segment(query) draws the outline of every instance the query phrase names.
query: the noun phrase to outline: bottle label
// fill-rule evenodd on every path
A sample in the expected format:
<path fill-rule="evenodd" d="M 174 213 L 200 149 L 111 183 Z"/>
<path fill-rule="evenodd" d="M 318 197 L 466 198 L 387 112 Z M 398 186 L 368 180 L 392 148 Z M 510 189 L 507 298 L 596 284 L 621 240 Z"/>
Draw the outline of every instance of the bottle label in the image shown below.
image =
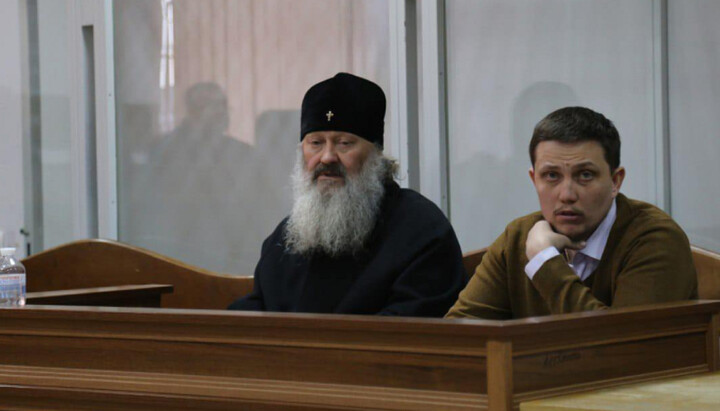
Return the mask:
<path fill-rule="evenodd" d="M 0 276 L 0 293 L 5 292 L 15 291 L 19 288 L 24 288 L 25 284 L 25 274 L 4 274 Z"/>

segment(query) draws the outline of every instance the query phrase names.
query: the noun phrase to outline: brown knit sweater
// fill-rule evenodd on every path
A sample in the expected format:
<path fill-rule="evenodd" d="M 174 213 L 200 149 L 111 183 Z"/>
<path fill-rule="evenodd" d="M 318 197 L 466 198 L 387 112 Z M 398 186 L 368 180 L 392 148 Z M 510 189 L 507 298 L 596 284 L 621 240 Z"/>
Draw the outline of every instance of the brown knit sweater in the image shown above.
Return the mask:
<path fill-rule="evenodd" d="M 666 214 L 655 206 L 627 198 L 620 193 L 617 197 L 617 216 L 611 230 L 599 265 L 585 281 L 581 281 L 560 255 L 546 261 L 530 281 L 524 270 L 528 260 L 525 254 L 525 245 L 528 232 L 536 222 L 543 218 L 539 212 L 514 220 L 488 250 L 470 281 L 446 316 L 448 318 L 472 318 L 505 319 L 584 311 L 697 298 L 697 280 L 688 239 L 680 227 Z"/>

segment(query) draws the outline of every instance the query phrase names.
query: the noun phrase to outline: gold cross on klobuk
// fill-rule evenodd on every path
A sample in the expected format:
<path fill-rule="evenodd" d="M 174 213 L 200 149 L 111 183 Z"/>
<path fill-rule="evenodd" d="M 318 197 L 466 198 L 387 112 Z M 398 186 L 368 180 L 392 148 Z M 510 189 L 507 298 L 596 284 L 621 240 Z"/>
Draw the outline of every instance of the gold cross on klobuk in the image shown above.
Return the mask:
<path fill-rule="evenodd" d="M 332 117 L 334 116 L 334 113 L 332 111 L 328 111 L 328 113 L 326 113 L 327 118 L 328 122 L 330 122 Z"/>

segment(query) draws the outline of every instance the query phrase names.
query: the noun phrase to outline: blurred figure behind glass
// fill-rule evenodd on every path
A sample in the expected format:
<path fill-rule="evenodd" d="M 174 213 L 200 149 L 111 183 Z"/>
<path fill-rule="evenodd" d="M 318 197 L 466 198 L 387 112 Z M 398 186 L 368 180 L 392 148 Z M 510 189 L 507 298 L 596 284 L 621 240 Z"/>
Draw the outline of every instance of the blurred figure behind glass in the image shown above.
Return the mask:
<path fill-rule="evenodd" d="M 192 85 L 185 93 L 186 116 L 176 128 L 161 138 L 150 151 L 148 162 L 134 184 L 133 205 L 129 218 L 138 220 L 134 232 L 129 234 L 135 244 L 213 271 L 238 273 L 238 259 L 242 258 L 244 240 L 250 213 L 242 211 L 249 206 L 253 169 L 249 164 L 253 157 L 253 147 L 226 134 L 229 123 L 227 98 L 220 86 L 210 81 Z"/>

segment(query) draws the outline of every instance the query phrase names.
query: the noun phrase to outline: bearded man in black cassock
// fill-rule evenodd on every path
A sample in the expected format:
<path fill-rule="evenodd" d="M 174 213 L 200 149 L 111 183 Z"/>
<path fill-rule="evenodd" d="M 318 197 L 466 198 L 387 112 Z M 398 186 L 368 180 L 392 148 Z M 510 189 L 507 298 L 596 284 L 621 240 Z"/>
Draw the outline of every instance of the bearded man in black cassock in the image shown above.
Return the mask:
<path fill-rule="evenodd" d="M 306 94 L 302 103 L 300 144 L 295 169 L 292 177 L 294 200 L 292 212 L 263 243 L 262 254 L 255 271 L 253 292 L 233 303 L 229 308 L 240 310 L 418 316 L 442 316 L 455 301 L 466 280 L 459 244 L 450 223 L 433 203 L 414 191 L 402 188 L 393 180 L 398 164 L 382 154 L 386 100 L 383 91 L 375 83 L 347 73 L 340 74 L 313 86 Z"/>

